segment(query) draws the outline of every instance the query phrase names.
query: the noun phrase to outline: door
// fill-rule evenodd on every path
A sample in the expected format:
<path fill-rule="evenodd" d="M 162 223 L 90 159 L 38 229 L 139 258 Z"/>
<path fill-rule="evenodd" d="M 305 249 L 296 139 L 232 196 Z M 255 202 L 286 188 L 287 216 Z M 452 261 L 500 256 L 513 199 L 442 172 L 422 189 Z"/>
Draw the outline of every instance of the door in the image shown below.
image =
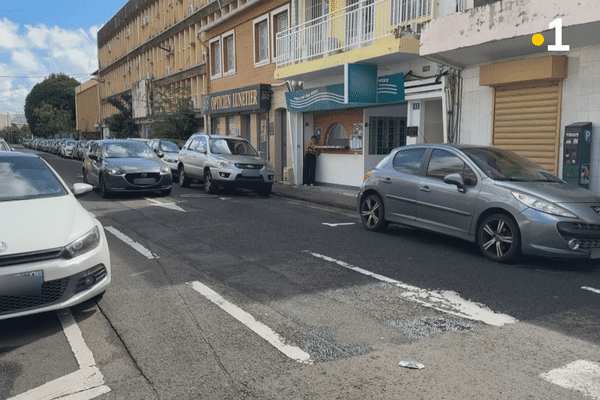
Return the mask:
<path fill-rule="evenodd" d="M 415 220 L 417 215 L 417 203 L 418 185 L 421 178 L 418 174 L 420 166 L 426 150 L 425 148 L 398 150 L 392 161 L 393 169 L 385 169 L 381 176 L 379 184 L 380 193 L 385 197 L 384 201 L 385 207 L 385 218 L 391 221 Z"/>
<path fill-rule="evenodd" d="M 455 154 L 446 150 L 434 149 L 428 164 L 425 177 L 421 177 L 418 186 L 418 195 L 417 220 L 437 228 L 437 230 L 445 230 L 452 234 L 459 232 L 465 234 L 469 233 L 475 206 L 479 192 L 479 188 L 476 175 L 462 159 Z M 452 173 L 459 173 L 468 184 L 465 192 L 460 191 L 456 185 L 443 182 L 444 177 Z"/>

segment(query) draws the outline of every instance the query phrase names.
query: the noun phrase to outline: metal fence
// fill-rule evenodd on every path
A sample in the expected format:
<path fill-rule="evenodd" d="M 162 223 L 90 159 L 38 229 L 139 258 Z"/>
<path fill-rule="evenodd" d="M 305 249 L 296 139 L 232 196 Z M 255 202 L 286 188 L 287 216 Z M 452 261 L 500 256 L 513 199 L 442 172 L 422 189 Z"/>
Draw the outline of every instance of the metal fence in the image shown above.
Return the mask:
<path fill-rule="evenodd" d="M 394 34 L 394 29 L 407 25 L 424 22 L 432 18 L 433 8 L 433 0 L 359 0 L 339 10 L 333 10 L 324 15 L 278 33 L 276 37 L 276 57 L 277 67 L 285 66 L 366 46 L 383 37 Z"/>

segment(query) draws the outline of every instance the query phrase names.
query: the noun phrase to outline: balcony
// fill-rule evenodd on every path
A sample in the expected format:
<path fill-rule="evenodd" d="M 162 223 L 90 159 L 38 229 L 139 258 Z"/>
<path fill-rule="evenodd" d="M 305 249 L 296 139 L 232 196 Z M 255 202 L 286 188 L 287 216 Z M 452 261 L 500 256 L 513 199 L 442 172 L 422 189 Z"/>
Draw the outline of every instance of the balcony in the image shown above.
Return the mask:
<path fill-rule="evenodd" d="M 380 43 L 386 43 L 384 53 L 406 50 L 411 53 L 418 53 L 418 30 L 421 24 L 431 19 L 434 12 L 434 0 L 362 0 L 340 9 L 332 9 L 329 13 L 278 33 L 276 37 L 276 64 L 278 69 L 347 53 Z M 365 53 L 369 57 L 378 55 L 377 52 Z M 412 41 L 413 43 L 403 45 L 402 40 Z"/>

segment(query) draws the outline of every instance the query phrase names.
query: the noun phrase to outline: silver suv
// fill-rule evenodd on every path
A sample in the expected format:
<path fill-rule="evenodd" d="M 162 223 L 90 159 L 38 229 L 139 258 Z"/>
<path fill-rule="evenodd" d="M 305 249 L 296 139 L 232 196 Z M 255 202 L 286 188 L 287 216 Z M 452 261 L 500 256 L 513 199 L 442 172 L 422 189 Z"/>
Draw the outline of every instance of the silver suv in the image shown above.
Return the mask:
<path fill-rule="evenodd" d="M 181 187 L 188 187 L 192 180 L 203 181 L 205 193 L 216 193 L 219 187 L 248 188 L 256 191 L 259 195 L 268 196 L 271 191 L 274 180 L 274 168 L 269 162 L 260 157 L 252 145 L 245 139 L 233 136 L 222 136 L 197 133 L 190 137 L 180 152 L 178 158 L 178 169 L 179 183 Z"/>

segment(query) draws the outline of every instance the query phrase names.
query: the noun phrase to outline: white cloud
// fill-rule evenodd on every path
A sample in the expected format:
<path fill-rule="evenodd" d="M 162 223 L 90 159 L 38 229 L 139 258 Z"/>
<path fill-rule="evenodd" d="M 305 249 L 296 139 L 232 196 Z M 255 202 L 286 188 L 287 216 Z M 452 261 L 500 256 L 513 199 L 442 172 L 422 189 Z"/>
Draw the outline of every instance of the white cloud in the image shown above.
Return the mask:
<path fill-rule="evenodd" d="M 56 26 L 50 28 L 43 24 L 22 26 L 8 19 L 0 19 L 0 59 L 6 64 L 0 64 L 0 69 L 4 75 L 13 78 L 0 78 L 0 113 L 12 112 L 23 109 L 26 95 L 30 91 L 32 86 L 40 82 L 52 73 L 64 73 L 72 76 L 81 81 L 86 81 L 86 75 L 98 70 L 97 51 L 97 34 L 99 27 L 93 26 L 87 30 L 79 29 L 70 30 Z"/>

